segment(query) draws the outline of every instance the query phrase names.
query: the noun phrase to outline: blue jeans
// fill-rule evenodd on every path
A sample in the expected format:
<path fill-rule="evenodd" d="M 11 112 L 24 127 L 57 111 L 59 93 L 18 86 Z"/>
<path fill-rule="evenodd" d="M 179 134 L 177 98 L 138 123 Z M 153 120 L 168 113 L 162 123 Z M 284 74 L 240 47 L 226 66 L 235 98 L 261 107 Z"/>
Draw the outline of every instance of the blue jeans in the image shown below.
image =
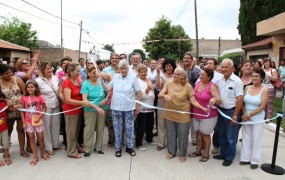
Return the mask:
<path fill-rule="evenodd" d="M 233 161 L 234 157 L 235 159 L 236 150 L 237 136 L 238 130 L 238 126 L 237 124 L 233 126 L 230 125 L 230 120 L 225 118 L 219 114 L 220 124 L 219 134 L 220 138 L 219 137 L 220 143 L 220 152 L 222 156 L 223 156 L 225 160 Z M 231 117 L 232 117 L 234 110 L 234 108 L 230 109 L 226 109 L 220 108 L 221 111 L 225 114 Z"/>

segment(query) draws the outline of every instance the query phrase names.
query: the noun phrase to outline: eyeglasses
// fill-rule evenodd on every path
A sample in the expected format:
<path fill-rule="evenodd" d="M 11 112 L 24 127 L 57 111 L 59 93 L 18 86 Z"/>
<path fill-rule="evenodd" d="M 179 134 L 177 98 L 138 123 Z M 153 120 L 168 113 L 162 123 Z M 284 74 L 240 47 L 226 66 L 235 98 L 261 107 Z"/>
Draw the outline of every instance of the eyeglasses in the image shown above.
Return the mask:
<path fill-rule="evenodd" d="M 259 78 L 261 76 L 257 75 L 252 75 L 252 78 Z"/>
<path fill-rule="evenodd" d="M 181 73 L 172 73 L 175 75 L 181 75 Z"/>

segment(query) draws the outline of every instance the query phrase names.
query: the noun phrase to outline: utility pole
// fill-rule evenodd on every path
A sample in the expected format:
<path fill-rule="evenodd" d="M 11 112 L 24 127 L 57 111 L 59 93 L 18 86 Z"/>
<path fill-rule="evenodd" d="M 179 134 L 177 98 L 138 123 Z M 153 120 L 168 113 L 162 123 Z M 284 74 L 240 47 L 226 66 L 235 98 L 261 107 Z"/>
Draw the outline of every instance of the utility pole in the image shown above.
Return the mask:
<path fill-rule="evenodd" d="M 220 41 L 221 41 L 221 37 L 219 37 L 218 44 L 218 59 L 220 56 L 220 50 L 221 46 Z"/>
<path fill-rule="evenodd" d="M 199 62 L 199 43 L 198 34 L 198 30 L 197 15 L 197 7 L 196 0 L 194 0 L 194 4 L 195 18 L 195 22 L 196 36 L 196 52 L 197 62 Z"/>
<path fill-rule="evenodd" d="M 80 58 L 81 50 L 81 43 L 82 29 L 82 21 L 81 19 L 80 28 L 80 35 L 79 42 L 79 46 L 78 59 Z"/>
<path fill-rule="evenodd" d="M 62 0 L 61 1 L 61 60 L 63 57 L 63 31 L 62 18 Z"/>

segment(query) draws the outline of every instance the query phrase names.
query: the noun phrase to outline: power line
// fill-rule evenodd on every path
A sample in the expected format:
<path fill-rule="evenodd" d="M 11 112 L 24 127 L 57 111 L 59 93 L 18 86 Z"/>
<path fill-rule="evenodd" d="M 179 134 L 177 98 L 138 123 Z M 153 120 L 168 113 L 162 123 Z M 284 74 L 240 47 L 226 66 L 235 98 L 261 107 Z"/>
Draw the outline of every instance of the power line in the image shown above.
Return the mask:
<path fill-rule="evenodd" d="M 2 5 L 18 11 L 31 16 L 38 18 L 45 21 L 49 21 L 48 22 L 60 25 L 60 23 L 54 22 L 47 19 L 45 19 L 41 17 L 28 13 L 18 9 L 5 4 L 1 2 L 0 3 Z M 79 29 L 77 28 L 65 25 L 63 25 L 63 26 L 74 29 Z"/>
<path fill-rule="evenodd" d="M 184 12 L 187 7 L 189 4 L 191 0 L 187 0 L 182 8 L 176 18 L 175 21 L 176 22 Z"/>
<path fill-rule="evenodd" d="M 28 2 L 24 0 L 22 0 L 22 1 L 35 8 L 48 14 L 59 19 L 61 19 L 61 18 L 44 10 Z M 78 23 L 74 23 L 74 22 L 68 20 L 62 19 L 62 20 L 76 25 L 80 25 Z"/>

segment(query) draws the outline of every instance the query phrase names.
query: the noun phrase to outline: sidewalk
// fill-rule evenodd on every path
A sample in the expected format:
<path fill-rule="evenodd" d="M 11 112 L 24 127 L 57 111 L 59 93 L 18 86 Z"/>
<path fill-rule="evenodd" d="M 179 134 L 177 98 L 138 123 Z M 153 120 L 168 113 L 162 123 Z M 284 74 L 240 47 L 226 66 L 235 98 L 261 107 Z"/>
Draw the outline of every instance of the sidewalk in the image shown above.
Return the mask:
<path fill-rule="evenodd" d="M 32 179 L 49 180 L 57 180 L 66 179 L 70 180 L 87 179 L 113 179 L 126 180 L 130 179 L 135 180 L 149 180 L 168 179 L 172 180 L 176 179 L 199 180 L 209 179 L 213 180 L 234 179 L 262 179 L 267 180 L 271 179 L 278 180 L 284 180 L 285 175 L 278 176 L 269 174 L 259 168 L 251 171 L 250 166 L 240 166 L 239 163 L 241 143 L 238 141 L 236 157 L 232 165 L 228 167 L 222 167 L 222 161 L 213 159 L 211 154 L 209 161 L 205 163 L 199 162 L 199 158 L 187 158 L 186 163 L 180 163 L 177 156 L 171 160 L 166 160 L 167 150 L 157 151 L 155 144 L 146 144 L 147 150 L 143 152 L 136 150 L 137 155 L 133 158 L 125 152 L 125 147 L 121 158 L 114 157 L 115 150 L 106 146 L 107 138 L 107 129 L 105 129 L 104 143 L 103 150 L 106 154 L 102 155 L 92 153 L 90 158 L 73 159 L 67 158 L 65 150 L 57 151 L 55 155 L 51 157 L 50 161 L 45 161 L 40 158 L 38 163 L 34 168 L 28 164 L 32 161 L 32 155 L 29 159 L 24 158 L 19 155 L 19 146 L 17 140 L 17 133 L 13 131 L 12 142 L 12 146 L 10 150 L 11 157 L 13 161 L 13 165 L 0 167 L 0 180 L 15 180 L 19 179 L 28 180 Z M 274 139 L 275 135 L 273 131 L 267 130 L 267 124 L 264 130 L 262 152 L 262 163 L 271 163 L 272 157 Z M 285 168 L 285 139 L 284 134 L 279 138 L 279 142 L 276 165 Z M 193 152 L 196 148 L 189 142 L 188 152 Z"/>

